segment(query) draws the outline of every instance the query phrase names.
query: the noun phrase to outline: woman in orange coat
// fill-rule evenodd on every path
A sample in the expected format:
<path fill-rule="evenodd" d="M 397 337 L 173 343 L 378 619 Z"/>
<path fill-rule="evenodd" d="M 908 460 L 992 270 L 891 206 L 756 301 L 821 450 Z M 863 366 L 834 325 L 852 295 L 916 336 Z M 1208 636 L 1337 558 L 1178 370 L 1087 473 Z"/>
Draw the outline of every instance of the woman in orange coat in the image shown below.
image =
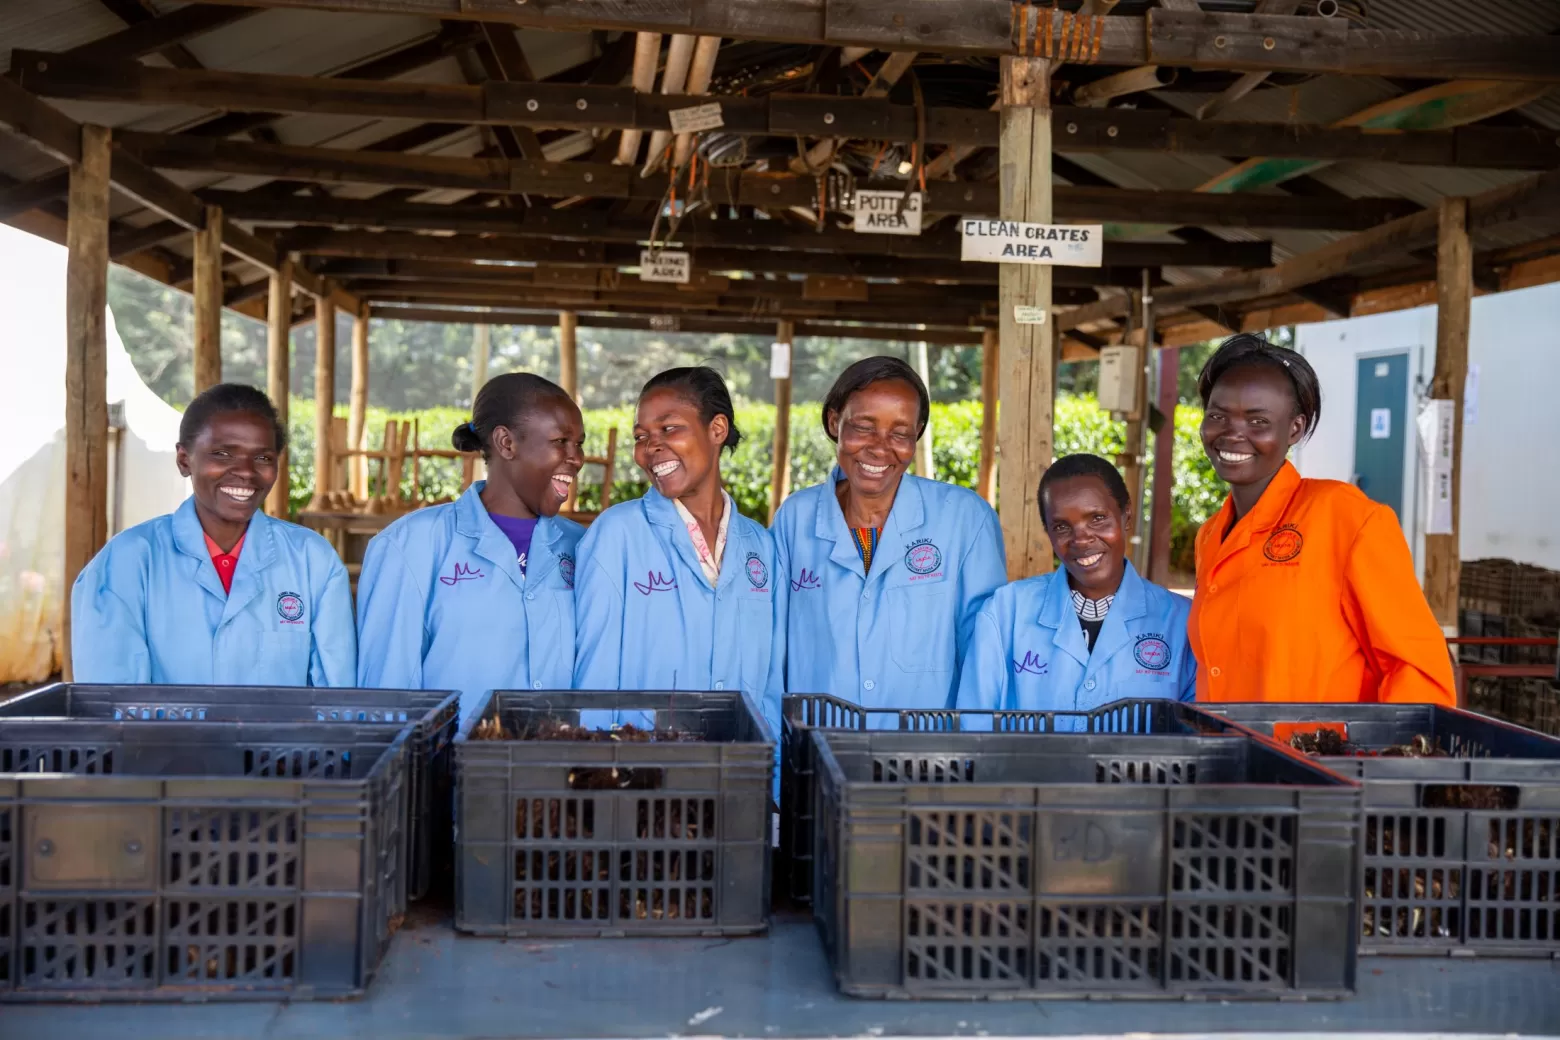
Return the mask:
<path fill-rule="evenodd" d="M 1314 432 L 1322 400 L 1316 374 L 1302 355 L 1248 334 L 1229 338 L 1209 360 L 1198 379 L 1205 412 L 1200 436 L 1216 473 L 1232 487 L 1228 500 L 1200 529 L 1196 542 L 1197 587 L 1187 631 L 1198 665 L 1198 701 L 1374 701 L 1455 703 L 1452 668 L 1445 640 L 1416 581 L 1412 559 L 1395 513 L 1345 482 L 1303 479 L 1286 459 L 1288 449 Z"/>

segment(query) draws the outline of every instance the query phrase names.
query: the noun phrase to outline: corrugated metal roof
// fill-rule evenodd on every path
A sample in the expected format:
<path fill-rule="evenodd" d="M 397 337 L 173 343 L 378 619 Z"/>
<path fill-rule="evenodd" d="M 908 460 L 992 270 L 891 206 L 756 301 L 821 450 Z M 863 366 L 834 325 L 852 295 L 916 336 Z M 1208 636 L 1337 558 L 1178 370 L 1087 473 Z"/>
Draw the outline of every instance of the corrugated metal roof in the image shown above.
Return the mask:
<path fill-rule="evenodd" d="M 1373 28 L 1438 33 L 1497 34 L 1504 33 L 1546 33 L 1560 28 L 1560 4 L 1552 0 L 1368 0 L 1366 25 Z"/>
<path fill-rule="evenodd" d="M 22 0 L 0 4 L 0 40 L 5 44 L 0 50 L 0 71 L 9 71 L 11 47 L 57 51 L 70 49 L 122 30 L 126 25 L 97 0 L 49 0 L 45 2 L 28 2 Z"/>

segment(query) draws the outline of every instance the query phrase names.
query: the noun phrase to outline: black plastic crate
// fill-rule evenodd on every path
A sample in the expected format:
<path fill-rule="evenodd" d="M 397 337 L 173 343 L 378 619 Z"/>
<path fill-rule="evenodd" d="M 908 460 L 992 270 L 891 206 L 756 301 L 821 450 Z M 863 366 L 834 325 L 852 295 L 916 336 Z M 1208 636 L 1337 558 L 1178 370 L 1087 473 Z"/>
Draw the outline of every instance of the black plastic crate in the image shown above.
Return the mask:
<path fill-rule="evenodd" d="M 112 722 L 12 719 L 0 723 L 0 1001 L 304 999 L 360 995 L 369 983 L 405 907 L 404 834 L 409 729 L 340 725 L 218 723 L 150 725 Z"/>
<path fill-rule="evenodd" d="M 0 720 L 24 717 L 114 721 L 329 723 L 414 727 L 408 764 L 407 897 L 416 901 L 427 895 L 436 877 L 451 876 L 452 745 L 458 719 L 458 694 L 446 691 L 289 687 L 136 686 L 56 683 L 0 703 Z"/>
<path fill-rule="evenodd" d="M 761 718 L 740 693 L 575 692 L 497 692 L 463 723 L 455 743 L 456 789 L 456 928 L 476 934 L 517 936 L 738 935 L 765 931 L 770 894 L 770 802 L 774 745 Z M 548 720 L 596 729 L 615 712 L 656 729 L 698 734 L 698 742 L 658 742 L 471 739 L 475 727 L 500 719 L 508 734 L 528 734 Z"/>
<path fill-rule="evenodd" d="M 1424 737 L 1452 757 L 1331 756 L 1319 759 L 1333 770 L 1362 780 L 1365 789 L 1359 889 L 1361 896 L 1360 944 L 1363 952 L 1560 956 L 1560 740 L 1483 716 L 1435 705 L 1371 704 L 1216 703 L 1197 706 L 1262 734 L 1287 740 L 1292 728 L 1337 727 L 1353 743 L 1374 752 Z M 1481 803 L 1479 808 L 1456 807 L 1469 799 Z"/>
<path fill-rule="evenodd" d="M 977 711 L 942 709 L 873 709 L 827 695 L 788 695 L 783 698 L 782 719 L 780 869 L 789 899 L 803 905 L 811 903 L 813 878 L 812 857 L 815 754 L 810 736 L 814 729 L 930 731 L 945 732 L 982 731 L 1053 733 L 1058 732 L 1092 732 L 1181 734 L 1221 732 L 1231 728 L 1177 702 L 1160 699 L 1123 700 L 1088 711 Z"/>
<path fill-rule="evenodd" d="M 842 991 L 853 996 L 928 998 L 1146 997 L 1227 998 L 1339 997 L 1353 991 L 1355 972 L 1355 887 L 1360 787 L 1317 764 L 1250 735 L 1172 736 L 1101 734 L 992 734 L 820 731 L 813 734 L 818 765 L 814 915 Z"/>

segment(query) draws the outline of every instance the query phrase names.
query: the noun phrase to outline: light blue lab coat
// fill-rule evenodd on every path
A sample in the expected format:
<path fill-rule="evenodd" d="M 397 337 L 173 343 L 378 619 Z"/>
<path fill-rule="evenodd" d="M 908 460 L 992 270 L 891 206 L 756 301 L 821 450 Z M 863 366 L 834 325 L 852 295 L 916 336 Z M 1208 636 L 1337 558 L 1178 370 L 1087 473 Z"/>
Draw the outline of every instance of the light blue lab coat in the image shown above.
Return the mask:
<path fill-rule="evenodd" d="M 299 686 L 352 686 L 356 660 L 349 581 L 345 568 L 327 541 L 313 531 L 255 512 L 247 529 L 229 592 L 225 592 L 206 545 L 192 497 L 171 514 L 152 519 L 114 536 L 78 576 L 72 591 L 72 657 L 75 681 L 88 683 Z"/>
<path fill-rule="evenodd" d="M 783 625 L 786 591 L 771 535 L 760 525 L 733 510 L 716 588 L 711 588 L 701 569 L 691 538 L 674 504 L 652 488 L 641 499 L 614 505 L 594 520 L 579 546 L 579 583 L 576 595 L 576 646 L 574 685 L 579 690 L 741 690 L 765 716 L 774 735 L 778 730 L 785 633 Z"/>
<path fill-rule="evenodd" d="M 1123 698 L 1163 698 L 1190 701 L 1194 698 L 1196 664 L 1185 633 L 1190 601 L 1143 579 L 1128 560 L 1118 591 L 1091 652 L 1072 603 L 1065 571 L 1020 580 L 1002 587 L 980 608 L 964 663 L 957 704 L 960 709 L 1086 711 Z"/>
<path fill-rule="evenodd" d="M 486 483 L 479 480 L 452 503 L 421 509 L 396 521 L 372 539 L 366 552 L 358 589 L 359 684 L 366 687 L 459 691 L 463 721 L 477 710 L 486 692 L 495 689 L 569 689 L 574 648 L 575 548 L 585 529 L 566 518 L 540 518 L 535 527 L 522 577 L 513 544 L 489 516 L 479 496 Z"/>
<path fill-rule="evenodd" d="M 786 689 L 792 693 L 827 693 L 868 707 L 942 709 L 953 704 L 964 649 L 980 602 L 1006 580 L 1005 552 L 997 516 L 987 503 L 969 489 L 908 475 L 902 478 L 869 573 L 865 571 L 834 489 L 843 475 L 836 466 L 828 482 L 794 493 L 777 513 L 774 532 L 789 590 Z"/>

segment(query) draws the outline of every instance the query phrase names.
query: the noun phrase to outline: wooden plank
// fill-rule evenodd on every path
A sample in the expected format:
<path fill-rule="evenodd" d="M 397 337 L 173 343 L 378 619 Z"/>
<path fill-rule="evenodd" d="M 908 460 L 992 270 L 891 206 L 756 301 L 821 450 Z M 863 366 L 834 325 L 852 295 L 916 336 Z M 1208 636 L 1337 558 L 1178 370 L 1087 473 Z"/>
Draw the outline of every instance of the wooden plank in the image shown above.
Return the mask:
<path fill-rule="evenodd" d="M 121 31 L 71 49 L 67 54 L 73 59 L 105 63 L 132 60 L 165 51 L 189 40 L 258 14 L 259 9 L 227 8 L 203 4 L 191 4 L 177 10 L 133 24 Z"/>
<path fill-rule="evenodd" d="M 578 318 L 574 312 L 565 310 L 558 313 L 558 334 L 560 361 L 560 385 L 576 402 L 580 401 L 578 373 L 577 336 Z"/>
<path fill-rule="evenodd" d="M 223 217 L 219 207 L 207 207 L 205 226 L 194 233 L 194 267 L 193 288 L 194 302 L 194 390 L 197 395 L 222 381 L 221 334 L 221 314 L 223 299 L 222 266 L 223 262 L 222 241 Z"/>
<path fill-rule="evenodd" d="M 292 317 L 292 261 L 284 259 L 268 277 L 267 336 L 267 392 L 284 426 L 287 422 L 290 390 L 290 337 Z M 277 479 L 265 501 L 266 514 L 286 519 L 289 514 L 289 474 L 290 452 L 284 451 L 279 461 Z"/>
<path fill-rule="evenodd" d="M 998 472 L 1000 516 L 1011 580 L 1051 571 L 1053 555 L 1032 502 L 1040 477 L 1052 461 L 1055 361 L 1054 323 L 1019 325 L 1014 316 L 1015 305 L 1050 308 L 1053 270 L 1049 265 L 1001 264 L 999 275 L 999 386 L 998 451 L 1002 464 Z M 1005 220 L 1048 223 L 1052 220 L 1050 77 L 1048 62 L 1035 58 L 1004 58 L 1001 71 L 1001 217 Z"/>
<path fill-rule="evenodd" d="M 983 498 L 994 507 L 997 503 L 997 428 L 1000 360 L 998 329 L 986 328 L 982 334 L 981 399 L 982 405 L 981 444 L 976 488 Z"/>
<path fill-rule="evenodd" d="M 0 189 L 0 221 L 40 205 L 51 202 L 68 193 L 70 168 L 65 167 L 28 181 L 20 182 Z"/>
<path fill-rule="evenodd" d="M 162 219 L 144 227 L 123 229 L 114 233 L 110 242 L 111 260 L 118 261 L 139 252 L 186 236 L 190 232 L 177 222 Z"/>
<path fill-rule="evenodd" d="M 66 328 L 66 469 L 63 589 L 70 590 L 77 576 L 107 541 L 108 412 L 107 395 L 107 335 L 106 331 L 111 137 L 106 127 L 82 126 L 76 150 L 80 160 L 71 167 L 67 231 Z M 63 610 L 62 659 L 64 679 L 72 678 L 70 651 L 70 609 Z"/>
<path fill-rule="evenodd" d="M 1451 533 L 1425 535 L 1425 593 L 1432 610 L 1447 635 L 1457 634 L 1460 573 L 1460 518 L 1464 388 L 1467 379 L 1471 300 L 1473 294 L 1471 246 L 1469 236 L 1469 200 L 1460 198 L 1444 198 L 1438 207 L 1436 356 L 1429 394 L 1430 399 L 1454 401 L 1451 484 Z"/>
<path fill-rule="evenodd" d="M 323 297 L 316 301 L 316 355 L 314 392 L 315 402 L 315 472 L 314 493 L 308 509 L 322 509 L 327 492 L 336 490 L 330 444 L 334 410 L 336 337 L 335 330 L 335 303 L 328 297 Z"/>
<path fill-rule="evenodd" d="M 0 129 L 7 130 L 62 163 L 76 163 L 81 157 L 81 128 L 77 123 L 8 78 L 0 77 Z"/>
<path fill-rule="evenodd" d="M 789 495 L 791 462 L 790 439 L 790 418 L 792 399 L 792 376 L 773 378 L 775 414 L 772 451 L 772 472 L 769 523 L 773 524 L 777 511 Z M 775 343 L 782 344 L 793 353 L 797 327 L 792 321 L 783 320 L 777 323 L 775 331 Z M 787 373 L 794 367 L 794 352 L 787 364 Z"/>
<path fill-rule="evenodd" d="M 369 340 L 370 322 L 367 307 L 354 314 L 352 345 L 347 448 L 359 451 L 365 447 L 366 412 L 368 404 L 370 372 L 370 344 Z M 350 462 L 350 490 L 358 498 L 367 497 L 367 472 L 366 461 L 359 458 Z"/>

